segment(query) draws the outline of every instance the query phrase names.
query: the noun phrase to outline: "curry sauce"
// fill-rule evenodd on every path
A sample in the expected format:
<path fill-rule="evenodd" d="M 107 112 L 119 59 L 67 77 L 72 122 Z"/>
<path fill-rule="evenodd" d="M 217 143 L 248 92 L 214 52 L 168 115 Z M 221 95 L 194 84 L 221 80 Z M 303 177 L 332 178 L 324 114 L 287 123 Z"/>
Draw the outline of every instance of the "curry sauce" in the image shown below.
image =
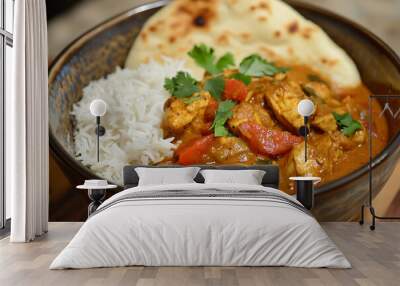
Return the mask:
<path fill-rule="evenodd" d="M 167 159 L 164 163 L 195 164 L 279 164 L 281 173 L 281 189 L 288 193 L 294 192 L 287 177 L 312 175 L 321 177 L 323 184 L 347 175 L 368 162 L 368 102 L 370 93 L 366 87 L 362 85 L 352 89 L 340 90 L 311 68 L 306 66 L 291 66 L 289 71 L 270 76 L 252 78 L 247 86 L 230 76 L 237 70 L 224 70 L 225 89 L 223 94 L 224 106 L 212 96 L 211 92 L 202 90 L 195 93 L 188 100 L 172 97 L 165 103 L 165 112 L 162 126 L 165 137 L 175 137 L 174 143 L 178 146 L 172 158 Z M 385 118 L 378 116 L 382 110 L 377 100 L 373 100 L 372 110 L 374 121 L 372 129 L 374 141 L 372 154 L 377 155 L 386 146 L 388 139 L 388 126 Z M 304 143 L 299 131 L 303 124 L 303 119 L 297 112 L 297 105 L 299 101 L 307 98 L 312 100 L 316 108 L 309 122 L 308 161 L 304 163 Z"/>

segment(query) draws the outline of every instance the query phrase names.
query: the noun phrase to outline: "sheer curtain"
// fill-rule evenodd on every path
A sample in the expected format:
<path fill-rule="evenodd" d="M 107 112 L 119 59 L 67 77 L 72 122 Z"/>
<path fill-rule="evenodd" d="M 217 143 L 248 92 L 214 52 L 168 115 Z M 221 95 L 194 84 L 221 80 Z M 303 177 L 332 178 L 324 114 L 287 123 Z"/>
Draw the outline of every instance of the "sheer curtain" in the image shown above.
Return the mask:
<path fill-rule="evenodd" d="M 6 98 L 6 165 L 8 170 L 6 174 L 6 185 L 11 191 L 11 231 L 10 242 L 28 242 L 47 231 L 48 223 L 48 105 L 47 32 L 45 0 L 19 0 L 15 3 L 14 42 L 14 50 L 13 91 L 10 98 Z"/>

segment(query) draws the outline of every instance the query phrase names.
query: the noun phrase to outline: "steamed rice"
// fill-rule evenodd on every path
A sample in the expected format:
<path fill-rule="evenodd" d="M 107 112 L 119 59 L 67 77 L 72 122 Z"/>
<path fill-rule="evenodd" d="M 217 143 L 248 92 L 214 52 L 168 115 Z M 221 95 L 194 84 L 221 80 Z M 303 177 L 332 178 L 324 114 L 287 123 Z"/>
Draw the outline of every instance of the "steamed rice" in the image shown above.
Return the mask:
<path fill-rule="evenodd" d="M 99 176 L 117 184 L 122 184 L 122 170 L 124 166 L 132 164 L 149 164 L 156 163 L 172 155 L 175 146 L 172 142 L 173 138 L 163 139 L 163 133 L 160 127 L 163 114 L 163 105 L 170 95 L 163 87 L 165 77 L 174 77 L 179 70 L 184 70 L 184 62 L 165 58 L 164 64 L 160 64 L 154 61 L 140 66 L 135 70 L 117 68 L 115 72 L 106 78 L 91 82 L 88 86 L 83 89 L 83 98 L 73 106 L 72 114 L 76 120 L 76 126 L 74 134 L 76 158 Z M 90 114 L 89 107 L 93 99 L 103 99 L 107 104 L 107 114 L 101 119 L 101 123 L 106 129 L 105 135 L 100 138 L 100 163 L 97 162 L 96 151 L 95 118 Z"/>

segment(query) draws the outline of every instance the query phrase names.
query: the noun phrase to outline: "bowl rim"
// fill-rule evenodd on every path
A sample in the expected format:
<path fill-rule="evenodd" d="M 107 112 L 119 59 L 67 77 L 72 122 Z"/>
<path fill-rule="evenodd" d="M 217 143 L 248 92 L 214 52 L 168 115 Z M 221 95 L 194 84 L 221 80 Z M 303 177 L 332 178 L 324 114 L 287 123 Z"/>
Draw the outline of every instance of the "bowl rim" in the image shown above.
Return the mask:
<path fill-rule="evenodd" d="M 54 58 L 49 66 L 48 75 L 49 86 L 52 83 L 63 63 L 70 58 L 72 54 L 86 43 L 86 39 L 91 38 L 116 24 L 124 21 L 133 15 L 153 9 L 162 7 L 169 3 L 169 0 L 158 0 L 158 1 L 142 4 L 123 12 L 101 22 L 79 36 L 69 44 Z M 310 11 L 335 20 L 353 28 L 370 41 L 374 45 L 385 54 L 388 58 L 400 72 L 400 58 L 393 49 L 380 38 L 363 26 L 345 17 L 315 5 L 296 0 L 284 0 L 296 10 L 301 9 Z M 85 166 L 79 161 L 74 159 L 57 140 L 49 122 L 49 136 L 50 150 L 55 159 L 74 173 L 78 173 L 87 178 L 99 178 L 99 176 L 95 175 Z M 361 167 L 341 178 L 329 182 L 314 191 L 317 194 L 327 192 L 346 184 L 364 175 L 369 169 L 369 164 L 367 163 Z M 373 168 L 381 164 L 393 153 L 400 143 L 400 130 L 380 153 L 373 158 L 372 167 Z M 81 170 L 75 169 L 78 164 Z"/>

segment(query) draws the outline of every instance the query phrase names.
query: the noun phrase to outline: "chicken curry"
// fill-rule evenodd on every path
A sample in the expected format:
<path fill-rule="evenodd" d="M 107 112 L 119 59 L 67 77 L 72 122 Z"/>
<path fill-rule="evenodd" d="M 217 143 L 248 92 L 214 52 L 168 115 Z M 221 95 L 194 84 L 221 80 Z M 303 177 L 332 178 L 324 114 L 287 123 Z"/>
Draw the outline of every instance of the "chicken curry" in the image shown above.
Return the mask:
<path fill-rule="evenodd" d="M 340 90 L 332 83 L 310 67 L 302 65 L 290 65 L 283 63 L 271 63 L 256 54 L 251 55 L 241 61 L 239 67 L 235 67 L 233 56 L 228 53 L 217 59 L 212 48 L 202 45 L 196 45 L 189 53 L 196 63 L 205 69 L 204 80 L 196 81 L 189 73 L 182 71 L 172 78 L 166 78 L 164 86 L 172 95 L 165 104 L 165 111 L 162 127 L 165 137 L 174 137 L 177 147 L 172 158 L 166 160 L 184 165 L 199 164 L 276 164 L 280 165 L 281 189 L 289 193 L 294 192 L 287 177 L 308 175 L 322 177 L 322 184 L 341 177 L 360 167 L 368 161 L 368 107 L 369 91 L 362 85 L 352 89 Z M 304 161 L 305 145 L 299 131 L 304 124 L 303 118 L 298 114 L 297 105 L 303 99 L 312 99 L 316 110 L 309 120 L 308 153 L 308 161 Z M 376 119 L 372 128 L 374 138 L 373 153 L 376 154 L 384 148 L 388 139 L 388 127 L 384 117 L 375 116 Z M 379 114 L 381 110 L 379 103 L 374 100 L 372 108 L 373 113 Z"/>

